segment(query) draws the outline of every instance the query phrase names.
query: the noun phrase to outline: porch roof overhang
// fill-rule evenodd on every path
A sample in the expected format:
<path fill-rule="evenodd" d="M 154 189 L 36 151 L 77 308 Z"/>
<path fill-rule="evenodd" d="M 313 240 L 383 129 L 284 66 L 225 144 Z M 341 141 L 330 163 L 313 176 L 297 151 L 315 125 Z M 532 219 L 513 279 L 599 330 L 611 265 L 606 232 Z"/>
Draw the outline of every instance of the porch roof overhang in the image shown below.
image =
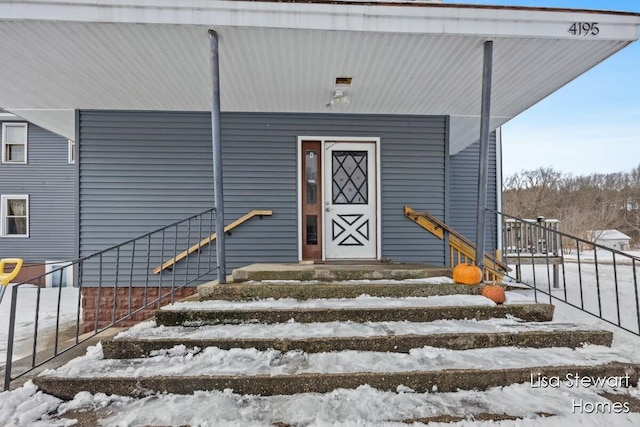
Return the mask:
<path fill-rule="evenodd" d="M 491 130 L 498 127 L 637 39 L 640 15 L 619 12 L 456 5 L 436 3 L 312 2 L 127 0 L 76 1 L 46 0 L 14 2 L 0 0 L 0 50 L 3 64 L 0 68 L 0 107 L 68 138 L 75 139 L 74 109 L 86 109 L 206 111 L 211 108 L 211 84 L 207 30 L 216 29 L 220 42 L 221 111 L 436 115 L 450 115 L 450 154 L 457 152 L 479 139 L 483 44 L 487 40 L 494 40 Z M 351 86 L 344 90 L 351 102 L 347 105 L 335 104 L 330 112 L 326 107 L 336 89 L 335 77 L 353 77 Z M 571 34 L 570 29 L 574 23 L 598 24 L 585 35 Z"/>

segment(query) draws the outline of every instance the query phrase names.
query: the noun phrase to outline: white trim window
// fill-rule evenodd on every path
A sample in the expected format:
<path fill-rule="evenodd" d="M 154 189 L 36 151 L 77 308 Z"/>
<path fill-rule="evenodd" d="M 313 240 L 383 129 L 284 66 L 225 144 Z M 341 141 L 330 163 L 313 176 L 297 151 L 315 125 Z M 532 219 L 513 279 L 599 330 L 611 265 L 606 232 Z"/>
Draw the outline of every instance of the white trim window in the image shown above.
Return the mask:
<path fill-rule="evenodd" d="M 46 287 L 73 287 L 73 274 L 74 268 L 69 262 L 60 261 L 62 262 L 54 261 L 46 261 L 45 268 L 46 275 L 45 284 Z M 61 270 L 53 271 L 59 268 L 64 268 Z"/>
<path fill-rule="evenodd" d="M 14 123 L 6 122 L 2 124 L 2 163 L 10 163 L 27 164 L 27 123 Z"/>
<path fill-rule="evenodd" d="M 0 233 L 1 237 L 29 237 L 29 195 L 1 195 L 1 202 L 0 214 L 1 224 L 1 228 Z"/>
<path fill-rule="evenodd" d="M 68 163 L 71 164 L 75 164 L 75 141 L 71 140 L 68 140 Z"/>

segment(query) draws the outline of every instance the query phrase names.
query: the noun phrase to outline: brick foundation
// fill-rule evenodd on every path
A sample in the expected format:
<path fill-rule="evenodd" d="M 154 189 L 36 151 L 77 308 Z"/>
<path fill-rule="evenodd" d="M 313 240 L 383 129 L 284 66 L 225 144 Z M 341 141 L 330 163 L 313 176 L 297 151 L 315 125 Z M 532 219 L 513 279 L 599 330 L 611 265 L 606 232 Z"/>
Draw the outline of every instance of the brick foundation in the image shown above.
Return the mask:
<path fill-rule="evenodd" d="M 24 263 L 17 277 L 12 280 L 12 283 L 20 283 L 24 282 L 28 280 L 33 284 L 38 284 L 38 280 L 30 280 L 31 279 L 41 275 L 45 274 L 45 264 Z M 13 269 L 14 265 L 8 263 L 5 268 L 5 272 L 9 272 Z M 41 287 L 45 287 L 45 278 L 43 277 L 40 283 Z"/>
<path fill-rule="evenodd" d="M 82 288 L 82 298 L 83 320 L 82 329 L 83 333 L 91 331 L 95 329 L 96 316 L 99 307 L 99 312 L 98 329 L 107 326 L 113 322 L 114 291 L 113 288 L 102 288 L 100 296 L 100 301 L 98 304 L 98 288 Z M 129 288 L 118 288 L 116 295 L 116 319 L 129 315 Z M 133 315 L 129 318 L 118 323 L 117 326 L 131 326 L 153 317 L 157 308 L 157 301 L 154 305 Z M 141 287 L 133 287 L 131 295 L 131 312 L 143 306 L 145 299 L 145 288 Z M 178 300 L 194 294 L 198 291 L 196 287 L 186 287 L 176 291 L 174 298 Z M 147 300 L 150 301 L 158 297 L 158 288 L 147 288 Z M 162 305 L 168 305 L 172 299 L 168 296 L 162 299 Z M 169 293 L 170 289 L 162 289 L 163 294 Z"/>

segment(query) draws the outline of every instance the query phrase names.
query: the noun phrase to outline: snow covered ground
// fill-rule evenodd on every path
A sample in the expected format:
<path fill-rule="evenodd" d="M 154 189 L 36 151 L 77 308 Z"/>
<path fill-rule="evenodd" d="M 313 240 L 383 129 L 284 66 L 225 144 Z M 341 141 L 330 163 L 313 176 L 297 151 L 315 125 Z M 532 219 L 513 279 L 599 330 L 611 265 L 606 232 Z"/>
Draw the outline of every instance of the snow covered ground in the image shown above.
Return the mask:
<path fill-rule="evenodd" d="M 17 360 L 30 354 L 33 348 L 34 322 L 36 312 L 37 292 L 37 286 L 22 285 L 18 293 L 16 325 L 14 341 L 13 360 Z M 41 288 L 38 327 L 37 331 L 38 339 L 38 351 L 42 350 L 50 344 L 55 334 L 56 320 L 59 288 Z M 59 327 L 61 331 L 74 327 L 77 318 L 78 288 L 62 288 L 60 296 L 60 323 Z M 10 286 L 6 291 L 0 306 L 0 366 L 5 366 L 11 298 L 14 287 Z"/>
<path fill-rule="evenodd" d="M 596 315 L 600 315 L 606 320 L 635 332 L 640 332 L 640 319 L 638 315 L 640 308 L 640 263 L 637 263 L 635 274 L 632 264 L 619 264 L 615 266 L 611 264 L 575 263 L 568 262 L 559 267 L 559 288 L 553 288 L 553 266 L 539 265 L 534 269 L 529 265 L 522 265 L 522 281 L 531 285 L 535 284 L 537 289 L 548 293 L 550 282 L 553 296 Z M 549 296 L 538 291 L 538 301 L 549 302 Z"/>
<path fill-rule="evenodd" d="M 464 421 L 453 423 L 428 423 L 430 427 L 498 426 L 503 427 L 563 427 L 578 426 L 585 427 L 620 426 L 637 427 L 640 423 L 640 413 L 596 413 L 588 404 L 607 403 L 598 393 L 603 390 L 591 388 L 531 388 L 527 383 L 482 391 L 460 391 L 453 393 L 415 393 L 407 388 L 401 388 L 396 392 L 383 392 L 365 385 L 354 390 L 340 389 L 326 394 L 306 393 L 290 396 L 244 396 L 235 394 L 228 390 L 219 392 L 197 392 L 189 396 L 169 394 L 155 395 L 140 399 L 81 392 L 72 401 L 64 402 L 44 394 L 30 383 L 13 392 L 0 394 L 0 424 L 7 426 L 30 426 L 37 427 L 70 426 L 75 422 L 47 415 L 43 420 L 42 415 L 50 411 L 55 415 L 79 409 L 101 410 L 100 426 L 176 426 L 180 425 L 238 427 L 273 427 L 274 423 L 281 422 L 302 426 L 359 426 L 394 427 L 407 426 L 401 420 L 431 417 L 446 414 L 452 414 L 464 417 L 468 414 L 488 413 L 507 414 L 526 418 L 512 421 Z M 623 393 L 640 398 L 639 388 L 631 388 Z M 557 414 L 546 418 L 539 413 Z M 413 426 L 425 426 L 422 422 Z"/>
<path fill-rule="evenodd" d="M 166 394 L 137 399 L 81 392 L 69 403 L 41 393 L 33 384 L 29 383 L 15 391 L 0 393 L 0 426 L 70 426 L 76 422 L 58 416 L 78 409 L 96 411 L 103 426 L 171 425 L 226 426 L 270 426 L 277 422 L 308 426 L 402 426 L 405 419 L 417 419 L 447 414 L 466 417 L 485 412 L 525 417 L 514 421 L 463 421 L 451 424 L 429 423 L 430 426 L 604 426 L 640 426 L 640 414 L 631 412 L 612 413 L 609 401 L 598 394 L 604 389 L 593 387 L 532 388 L 528 383 L 481 391 L 462 391 L 454 393 L 416 393 L 403 386 L 395 392 L 383 392 L 364 385 L 354 390 L 339 389 L 327 394 L 308 393 L 291 396 L 242 396 L 229 390 L 218 392 L 197 392 L 189 396 Z M 102 360 L 100 346 L 91 348 L 83 358 L 75 360 L 57 372 L 61 375 L 80 373 L 85 376 L 125 374 L 131 376 L 177 372 L 198 375 L 209 372 L 208 365 L 217 364 L 216 373 L 247 373 L 247 365 L 256 372 L 276 374 L 299 372 L 339 372 L 381 369 L 388 370 L 441 369 L 454 366 L 468 367 L 500 361 L 500 366 L 525 366 L 529 364 L 564 364 L 577 362 L 599 364 L 610 360 L 640 362 L 640 339 L 556 301 L 555 322 L 536 325 L 542 328 L 563 328 L 582 321 L 594 328 L 616 330 L 613 347 L 587 346 L 577 349 L 530 350 L 502 348 L 456 352 L 449 350 L 429 348 L 417 349 L 399 359 L 382 353 L 362 352 L 346 352 L 338 354 L 305 354 L 301 352 L 282 353 L 274 351 L 206 349 L 198 353 L 177 347 L 168 352 L 156 352 L 147 365 L 137 360 L 127 362 Z M 402 322 L 387 322 L 352 325 L 347 323 L 325 324 L 323 328 L 314 328 L 312 324 L 297 324 L 293 322 L 261 328 L 251 325 L 206 327 L 222 335 L 237 337 L 259 337 L 272 334 L 295 337 L 310 336 L 347 336 L 355 332 L 373 335 L 387 333 L 424 333 L 425 325 Z M 441 321 L 428 324 L 434 333 L 521 329 L 516 319 L 493 319 L 486 321 Z M 533 302 L 533 290 L 508 292 L 508 302 Z M 120 336 L 151 333 L 152 322 L 147 322 Z M 630 286 L 619 286 L 619 300 L 633 299 L 636 291 Z M 610 391 L 640 398 L 640 388 L 634 386 L 628 389 Z M 589 307 L 598 305 L 593 292 L 583 292 L 583 301 Z M 372 304 L 372 297 L 360 297 L 362 304 Z M 153 333 L 160 338 L 165 334 L 159 327 Z M 637 318 L 624 315 L 625 322 L 633 322 Z M 567 284 L 568 295 L 574 295 L 574 290 Z M 552 417 L 542 417 L 540 413 L 557 414 Z M 600 402 L 599 410 L 590 406 Z M 548 302 L 539 294 L 541 302 Z"/>
<path fill-rule="evenodd" d="M 580 251 L 579 256 L 581 260 L 592 261 L 597 258 L 599 260 L 609 261 L 613 259 L 613 254 L 609 251 L 597 249 L 596 251 L 592 250 L 584 250 Z M 640 250 L 634 250 L 630 251 L 622 251 L 630 257 L 626 257 L 621 255 L 616 255 L 616 261 L 624 261 L 628 262 L 633 257 L 640 259 Z M 565 259 L 572 260 L 578 260 L 578 252 L 574 250 L 569 253 L 563 255 Z"/>

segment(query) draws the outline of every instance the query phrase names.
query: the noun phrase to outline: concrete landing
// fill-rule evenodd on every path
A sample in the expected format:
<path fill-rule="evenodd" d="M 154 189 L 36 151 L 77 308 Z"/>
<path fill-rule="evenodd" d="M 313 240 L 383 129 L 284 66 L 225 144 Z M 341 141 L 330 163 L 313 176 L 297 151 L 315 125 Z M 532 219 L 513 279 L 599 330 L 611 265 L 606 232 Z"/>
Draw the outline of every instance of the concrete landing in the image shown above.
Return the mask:
<path fill-rule="evenodd" d="M 301 263 L 281 264 L 254 264 L 233 270 L 233 282 L 272 280 L 298 280 L 302 281 L 317 280 L 329 281 L 338 280 L 359 280 L 368 279 L 372 280 L 389 279 L 399 280 L 443 276 L 451 277 L 451 268 L 418 264 L 389 263 L 358 263 L 354 264 L 340 263 L 312 264 Z"/>
<path fill-rule="evenodd" d="M 482 285 L 475 286 L 463 285 L 452 283 L 393 283 L 389 282 L 385 283 L 374 282 L 366 283 L 334 282 L 316 282 L 278 283 L 250 282 L 223 284 L 205 284 L 198 287 L 198 296 L 201 301 L 210 300 L 217 300 L 240 301 L 247 300 L 292 298 L 300 300 L 331 298 L 355 298 L 364 294 L 374 297 L 391 297 L 395 298 L 422 297 L 463 294 L 468 295 L 480 295 Z"/>

